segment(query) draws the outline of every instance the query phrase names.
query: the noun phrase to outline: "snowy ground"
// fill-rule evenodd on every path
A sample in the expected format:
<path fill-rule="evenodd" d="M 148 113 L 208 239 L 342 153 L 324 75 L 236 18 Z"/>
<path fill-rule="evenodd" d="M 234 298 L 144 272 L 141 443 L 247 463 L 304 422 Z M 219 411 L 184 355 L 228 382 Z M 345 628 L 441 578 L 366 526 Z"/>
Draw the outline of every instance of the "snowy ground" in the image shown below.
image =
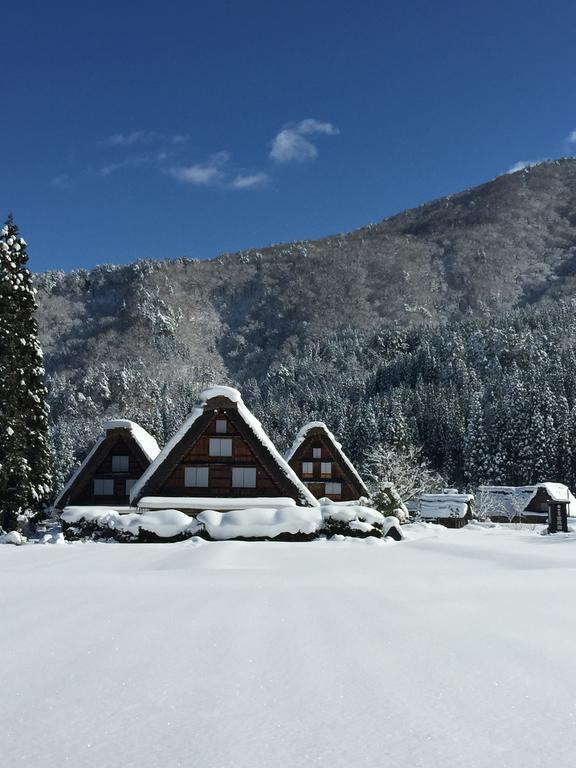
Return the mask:
<path fill-rule="evenodd" d="M 533 531 L 471 526 L 460 532 L 416 525 L 406 542 L 347 541 L 300 544 L 222 542 L 163 545 L 82 544 L 0 547 L 0 764 L 12 768 L 101 768 L 132 767 L 255 768 L 277 766 L 486 768 L 551 766 L 567 768 L 576 764 L 576 612 L 573 607 L 576 581 L 576 537 L 542 537 Z"/>

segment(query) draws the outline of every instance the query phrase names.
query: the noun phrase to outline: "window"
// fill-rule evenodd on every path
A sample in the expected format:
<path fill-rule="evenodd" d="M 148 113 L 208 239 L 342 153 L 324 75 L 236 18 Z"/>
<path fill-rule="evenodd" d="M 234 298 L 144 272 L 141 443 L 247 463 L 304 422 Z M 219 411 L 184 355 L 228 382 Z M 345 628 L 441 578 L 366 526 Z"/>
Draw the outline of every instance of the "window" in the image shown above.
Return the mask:
<path fill-rule="evenodd" d="M 136 481 L 135 479 L 127 479 L 125 482 L 125 494 L 129 496 L 130 492 Z"/>
<path fill-rule="evenodd" d="M 227 423 L 226 419 L 216 419 L 216 433 L 221 434 L 225 434 L 227 431 Z"/>
<path fill-rule="evenodd" d="M 305 475 L 313 475 L 313 462 L 302 462 L 302 474 Z"/>
<path fill-rule="evenodd" d="M 185 467 L 185 487 L 208 487 L 209 471 L 209 467 Z"/>
<path fill-rule="evenodd" d="M 232 456 L 232 442 L 231 438 L 209 438 L 209 456 L 219 456 L 228 457 Z"/>
<path fill-rule="evenodd" d="M 94 478 L 94 496 L 114 496 L 114 480 L 110 479 L 102 479 Z"/>
<path fill-rule="evenodd" d="M 256 468 L 252 467 L 248 468 L 240 468 L 234 467 L 232 471 L 232 487 L 237 488 L 256 488 Z"/>
<path fill-rule="evenodd" d="M 123 473 L 129 471 L 129 456 L 125 455 L 112 455 L 112 471 L 116 473 Z"/>
<path fill-rule="evenodd" d="M 321 475 L 324 476 L 331 476 L 332 474 L 332 463 L 330 462 L 322 462 L 321 465 Z"/>
<path fill-rule="evenodd" d="M 321 457 L 321 448 L 313 448 L 313 458 L 316 459 L 320 459 Z"/>
<path fill-rule="evenodd" d="M 326 495 L 339 496 L 341 495 L 341 483 L 337 482 L 326 482 L 325 485 L 325 491 Z"/>

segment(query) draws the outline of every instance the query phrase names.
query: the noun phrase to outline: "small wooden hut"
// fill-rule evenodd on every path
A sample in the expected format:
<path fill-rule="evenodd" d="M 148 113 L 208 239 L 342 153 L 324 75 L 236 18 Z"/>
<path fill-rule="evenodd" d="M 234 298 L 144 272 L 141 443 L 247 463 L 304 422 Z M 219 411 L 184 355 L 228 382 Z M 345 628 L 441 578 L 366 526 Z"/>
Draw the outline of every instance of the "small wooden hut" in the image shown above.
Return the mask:
<path fill-rule="evenodd" d="M 160 450 L 156 441 L 148 432 L 134 422 L 127 420 L 114 420 L 104 423 L 104 432 L 98 439 L 80 466 L 74 473 L 58 495 L 54 503 L 54 508 L 60 510 L 69 505 L 94 506 L 129 507 L 129 494 L 133 486 L 157 455 Z"/>
<path fill-rule="evenodd" d="M 222 511 L 250 506 L 264 506 L 273 507 L 294 505 L 317 506 L 317 501 L 281 456 L 257 420 L 244 404 L 238 390 L 220 385 L 207 390 L 200 395 L 200 402 L 132 489 L 131 504 L 142 509 L 175 508 L 191 514 L 207 509 L 213 509 Z"/>
<path fill-rule="evenodd" d="M 370 495 L 365 483 L 333 434 L 323 422 L 310 422 L 301 429 L 286 456 L 288 463 L 316 498 L 328 498 L 335 501 L 355 500 Z"/>

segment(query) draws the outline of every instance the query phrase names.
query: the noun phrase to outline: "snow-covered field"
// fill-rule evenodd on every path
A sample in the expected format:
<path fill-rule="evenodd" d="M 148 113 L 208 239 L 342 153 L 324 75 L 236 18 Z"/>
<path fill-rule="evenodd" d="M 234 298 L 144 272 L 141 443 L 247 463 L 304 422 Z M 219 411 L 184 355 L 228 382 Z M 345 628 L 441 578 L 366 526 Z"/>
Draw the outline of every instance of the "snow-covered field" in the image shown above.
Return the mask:
<path fill-rule="evenodd" d="M 576 536 L 541 537 L 532 531 L 472 526 L 457 532 L 429 526 L 413 526 L 407 542 L 363 540 L 273 543 L 89 544 L 0 546 L 0 765 L 12 768 L 105 768 L 313 766 L 429 768 L 570 767 L 576 763 Z"/>

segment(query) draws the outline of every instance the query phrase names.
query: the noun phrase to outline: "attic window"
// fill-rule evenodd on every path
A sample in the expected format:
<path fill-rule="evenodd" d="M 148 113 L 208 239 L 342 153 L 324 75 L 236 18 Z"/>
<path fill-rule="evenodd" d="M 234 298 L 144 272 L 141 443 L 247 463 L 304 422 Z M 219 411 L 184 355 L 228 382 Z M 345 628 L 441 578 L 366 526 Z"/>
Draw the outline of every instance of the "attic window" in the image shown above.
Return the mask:
<path fill-rule="evenodd" d="M 316 459 L 320 459 L 321 457 L 321 447 L 316 447 L 318 448 L 313 448 L 313 458 Z"/>
<path fill-rule="evenodd" d="M 232 440 L 229 438 L 209 438 L 209 456 L 228 457 L 232 457 Z"/>
<path fill-rule="evenodd" d="M 252 467 L 244 468 L 234 467 L 232 471 L 232 487 L 237 488 L 256 488 L 256 468 Z"/>
<path fill-rule="evenodd" d="M 226 434 L 227 430 L 227 423 L 226 419 L 216 419 L 215 426 L 216 424 L 216 433 L 221 434 Z"/>
<path fill-rule="evenodd" d="M 112 455 L 112 471 L 116 473 L 123 473 L 129 471 L 129 456 L 125 455 Z"/>
<path fill-rule="evenodd" d="M 94 478 L 94 496 L 114 496 L 114 479 L 108 479 Z"/>
<path fill-rule="evenodd" d="M 321 475 L 324 476 L 328 476 L 328 477 L 332 475 L 332 463 L 330 462 L 322 462 L 321 465 Z"/>
<path fill-rule="evenodd" d="M 337 482 L 326 482 L 325 485 L 325 492 L 327 496 L 341 496 L 341 483 Z"/>
<path fill-rule="evenodd" d="M 209 483 L 209 467 L 185 467 L 185 487 L 208 487 Z"/>
<path fill-rule="evenodd" d="M 313 475 L 313 462 L 302 462 L 302 474 L 305 476 L 309 476 Z"/>

